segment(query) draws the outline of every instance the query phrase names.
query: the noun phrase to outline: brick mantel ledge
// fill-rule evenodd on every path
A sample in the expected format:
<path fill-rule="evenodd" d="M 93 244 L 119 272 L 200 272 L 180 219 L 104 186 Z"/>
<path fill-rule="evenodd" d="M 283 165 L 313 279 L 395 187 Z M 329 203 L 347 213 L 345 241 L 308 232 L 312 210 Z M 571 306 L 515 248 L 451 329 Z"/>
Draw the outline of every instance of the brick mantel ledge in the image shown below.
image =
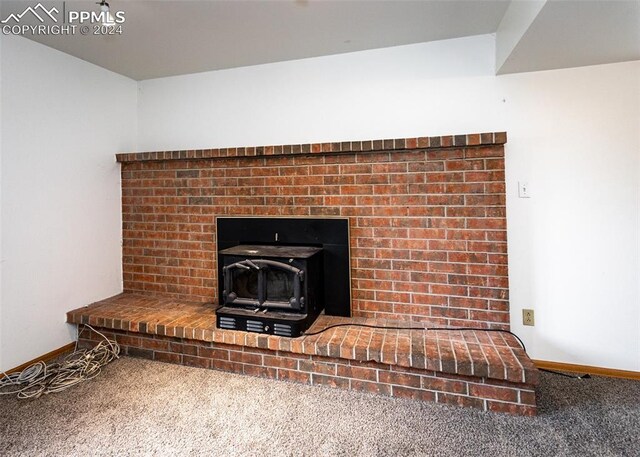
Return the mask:
<path fill-rule="evenodd" d="M 501 145 L 507 142 L 506 132 L 488 132 L 484 133 L 393 139 L 301 144 L 265 146 L 182 150 L 124 153 L 116 154 L 116 160 L 121 163 L 149 161 L 184 160 L 241 157 L 273 156 L 311 154 L 361 153 L 402 150 L 471 147 Z"/>

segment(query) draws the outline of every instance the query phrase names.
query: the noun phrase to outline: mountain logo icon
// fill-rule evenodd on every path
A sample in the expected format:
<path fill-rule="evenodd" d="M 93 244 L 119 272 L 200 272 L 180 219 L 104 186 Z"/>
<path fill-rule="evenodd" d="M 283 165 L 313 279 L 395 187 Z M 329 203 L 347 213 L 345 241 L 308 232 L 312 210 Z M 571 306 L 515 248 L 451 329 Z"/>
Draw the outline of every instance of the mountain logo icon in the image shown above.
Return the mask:
<path fill-rule="evenodd" d="M 12 20 L 19 23 L 22 18 L 28 13 L 30 13 L 36 17 L 40 22 L 45 23 L 45 17 L 47 16 L 57 23 L 58 21 L 54 14 L 58 14 L 59 12 L 57 8 L 53 7 L 48 11 L 40 2 L 34 7 L 28 6 L 22 13 L 18 14 L 13 13 L 9 15 L 5 20 L 0 21 L 0 23 L 5 24 Z"/>

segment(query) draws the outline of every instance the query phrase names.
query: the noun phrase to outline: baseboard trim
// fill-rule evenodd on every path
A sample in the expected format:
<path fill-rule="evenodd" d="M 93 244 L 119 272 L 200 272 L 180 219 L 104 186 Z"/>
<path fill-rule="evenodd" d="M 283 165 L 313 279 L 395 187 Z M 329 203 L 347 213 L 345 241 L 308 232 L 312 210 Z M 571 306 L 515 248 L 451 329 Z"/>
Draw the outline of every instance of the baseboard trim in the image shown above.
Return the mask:
<path fill-rule="evenodd" d="M 596 375 L 608 377 L 636 380 L 640 380 L 640 372 L 599 367 L 566 363 L 536 360 L 532 360 L 538 368 L 579 373 Z"/>
<path fill-rule="evenodd" d="M 45 354 L 18 366 L 7 371 L 6 370 L 6 374 L 9 374 L 22 371 L 29 366 L 35 363 L 40 362 L 48 362 L 66 353 L 73 351 L 75 348 L 76 342 L 72 342 L 68 344 Z"/>

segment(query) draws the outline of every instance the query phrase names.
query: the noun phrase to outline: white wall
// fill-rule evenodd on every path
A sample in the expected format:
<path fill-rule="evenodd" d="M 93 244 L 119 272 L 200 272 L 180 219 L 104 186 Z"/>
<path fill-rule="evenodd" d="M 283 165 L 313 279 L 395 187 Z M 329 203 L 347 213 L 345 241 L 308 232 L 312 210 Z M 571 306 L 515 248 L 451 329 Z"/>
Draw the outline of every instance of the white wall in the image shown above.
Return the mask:
<path fill-rule="evenodd" d="M 121 292 L 121 232 L 119 170 L 114 158 L 116 151 L 135 150 L 137 82 L 23 38 L 2 36 L 1 108 L 2 112 L 1 227 L 1 313 L 0 370 L 6 370 L 66 344 L 74 339 L 72 327 L 64 324 L 66 311 Z"/>
<path fill-rule="evenodd" d="M 507 160 L 508 211 L 512 329 L 523 337 L 533 358 L 640 371 L 639 205 L 640 201 L 640 88 L 640 62 L 494 77 L 495 44 L 492 35 L 452 40 L 139 82 L 138 107 L 138 150 L 163 150 L 252 145 L 283 144 L 466 133 L 504 130 L 508 131 Z M 517 180 L 528 180 L 533 193 L 532 199 L 517 199 Z M 536 327 L 521 326 L 521 308 L 536 310 Z"/>
<path fill-rule="evenodd" d="M 640 252 L 639 235 L 640 197 L 640 138 L 638 132 L 640 125 L 640 61 L 619 64 L 513 75 L 497 78 L 506 98 L 506 128 L 509 133 L 507 160 L 509 251 L 513 330 L 525 337 L 535 358 L 640 371 L 640 297 L 638 282 Z M 536 327 L 520 326 L 520 309 L 528 305 L 536 309 Z M 517 180 L 529 181 L 532 195 L 530 200 L 517 198 Z"/>
<path fill-rule="evenodd" d="M 2 331 L 2 295 L 1 291 L 2 287 L 2 270 L 3 266 L 2 245 L 1 241 L 2 237 L 2 187 L 1 183 L 2 171 L 2 131 L 2 115 L 1 102 L 0 105 L 0 348 L 3 344 Z M 4 40 L 0 35 L 0 89 L 2 86 L 2 52 Z M 0 350 L 0 370 L 2 370 L 3 364 L 2 350 Z"/>
<path fill-rule="evenodd" d="M 490 35 L 469 39 L 459 39 L 436 43 L 412 45 L 287 62 L 143 81 L 139 85 L 139 150 L 154 150 L 283 144 L 380 138 L 408 137 L 417 133 L 447 134 L 457 131 L 491 130 L 495 123 L 495 113 L 502 107 L 493 76 L 494 66 L 494 40 Z"/>

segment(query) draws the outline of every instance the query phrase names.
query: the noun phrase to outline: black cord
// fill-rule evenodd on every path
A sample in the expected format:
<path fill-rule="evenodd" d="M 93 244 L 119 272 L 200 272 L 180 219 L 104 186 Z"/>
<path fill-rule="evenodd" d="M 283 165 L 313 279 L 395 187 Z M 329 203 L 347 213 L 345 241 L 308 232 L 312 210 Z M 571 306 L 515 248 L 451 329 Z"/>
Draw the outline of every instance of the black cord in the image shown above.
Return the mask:
<path fill-rule="evenodd" d="M 303 336 L 312 336 L 320 334 L 330 329 L 338 327 L 349 326 L 372 328 L 377 329 L 400 330 L 411 330 L 434 331 L 474 331 L 497 332 L 510 334 L 515 337 L 525 352 L 526 352 L 526 348 L 522 340 L 514 333 L 510 331 L 501 329 L 493 329 L 469 327 L 448 327 L 444 328 L 434 327 L 408 327 L 384 326 L 355 323 L 342 323 L 340 324 L 334 324 L 315 332 L 309 333 L 303 332 Z"/>
<path fill-rule="evenodd" d="M 338 324 L 333 324 L 315 332 L 303 332 L 302 335 L 307 336 L 312 336 L 320 334 L 332 328 L 350 326 L 390 330 L 411 330 L 434 331 L 472 331 L 495 332 L 505 333 L 513 336 L 521 346 L 524 352 L 526 353 L 526 348 L 524 343 L 519 336 L 509 330 L 468 327 L 449 327 L 445 328 L 433 327 L 413 327 L 391 326 L 385 326 L 357 323 L 342 323 Z M 580 375 L 572 375 L 556 371 L 540 368 L 538 369 L 541 371 L 574 379 L 588 379 L 592 377 L 588 374 Z"/>
<path fill-rule="evenodd" d="M 573 379 L 580 379 L 578 380 L 586 379 L 590 379 L 591 375 L 587 373 L 588 374 L 578 375 L 573 375 L 553 370 L 546 369 L 542 368 L 539 368 L 539 370 L 545 372 L 561 376 L 566 377 Z"/>

